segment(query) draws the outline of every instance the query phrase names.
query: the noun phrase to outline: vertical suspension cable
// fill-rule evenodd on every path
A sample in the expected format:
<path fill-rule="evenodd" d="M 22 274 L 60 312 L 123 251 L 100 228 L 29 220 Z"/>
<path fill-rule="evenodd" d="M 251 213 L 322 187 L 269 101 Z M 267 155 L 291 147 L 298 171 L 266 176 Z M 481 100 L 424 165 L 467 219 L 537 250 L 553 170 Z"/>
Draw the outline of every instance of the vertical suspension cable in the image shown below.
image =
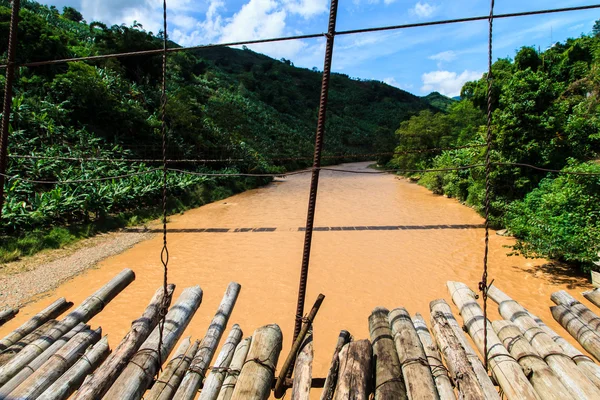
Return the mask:
<path fill-rule="evenodd" d="M 490 156 L 492 144 L 492 84 L 493 80 L 492 71 L 493 56 L 492 58 L 493 44 L 493 19 L 494 5 L 495 1 L 491 0 L 489 20 L 488 52 L 487 97 L 487 125 L 486 146 L 485 169 L 485 198 L 484 202 L 485 224 L 485 242 L 482 279 L 479 285 L 479 289 L 482 293 L 483 305 L 484 329 L 484 365 L 488 370 L 488 326 L 487 311 L 488 285 L 487 281 L 488 277 L 489 230 L 490 198 L 490 194 L 491 184 L 490 179 L 491 165 Z"/>
<path fill-rule="evenodd" d="M 158 357 L 158 366 L 157 373 L 162 370 L 162 360 L 161 351 L 163 343 L 163 333 L 166 314 L 170 300 L 168 297 L 168 268 L 169 254 L 167 244 L 167 158 L 166 151 L 167 141 L 166 114 L 167 96 L 166 92 L 167 52 L 167 7 L 166 0 L 163 0 L 163 43 L 162 66 L 161 115 L 162 148 L 163 168 L 162 218 L 163 228 L 163 246 L 161 252 L 161 260 L 163 267 L 163 297 L 160 312 L 158 349 L 157 353 Z"/>

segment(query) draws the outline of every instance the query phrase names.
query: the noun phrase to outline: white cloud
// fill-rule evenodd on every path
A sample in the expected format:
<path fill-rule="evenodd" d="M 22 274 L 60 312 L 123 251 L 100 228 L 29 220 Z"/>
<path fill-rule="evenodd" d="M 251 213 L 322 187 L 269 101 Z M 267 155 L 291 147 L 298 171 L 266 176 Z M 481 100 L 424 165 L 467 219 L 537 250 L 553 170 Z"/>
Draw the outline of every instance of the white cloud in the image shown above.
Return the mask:
<path fill-rule="evenodd" d="M 327 7 L 328 3 L 327 0 L 284 0 L 283 3 L 287 11 L 291 13 L 298 14 L 307 19 L 316 15 L 327 12 Z"/>
<path fill-rule="evenodd" d="M 482 74 L 481 72 L 465 70 L 460 75 L 455 72 L 439 70 L 423 74 L 422 79 L 423 85 L 420 90 L 425 93 L 436 91 L 444 95 L 451 97 L 458 96 L 460 93 L 461 89 L 465 82 L 475 80 L 481 78 Z"/>
<path fill-rule="evenodd" d="M 442 62 L 450 62 L 456 59 L 458 55 L 457 54 L 456 52 L 449 50 L 451 51 L 446 51 L 435 54 L 428 57 L 429 59 Z"/>
<path fill-rule="evenodd" d="M 398 0 L 384 0 L 384 4 L 389 5 L 397 1 Z"/>
<path fill-rule="evenodd" d="M 435 12 L 436 8 L 436 7 L 431 5 L 428 3 L 421 3 L 419 0 L 411 11 L 415 14 L 420 18 L 425 18 L 430 16 Z"/>
<path fill-rule="evenodd" d="M 398 87 L 399 89 L 400 85 L 393 77 L 383 78 L 383 82 L 391 86 Z"/>

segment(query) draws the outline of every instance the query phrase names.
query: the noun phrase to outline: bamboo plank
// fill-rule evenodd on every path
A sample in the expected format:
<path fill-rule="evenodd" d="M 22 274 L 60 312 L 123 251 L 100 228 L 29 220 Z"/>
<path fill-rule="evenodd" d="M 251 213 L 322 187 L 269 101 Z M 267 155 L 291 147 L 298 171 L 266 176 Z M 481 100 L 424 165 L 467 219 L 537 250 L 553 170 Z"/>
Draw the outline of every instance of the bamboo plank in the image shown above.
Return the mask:
<path fill-rule="evenodd" d="M 86 378 L 83 384 L 74 397 L 74 400 L 92 400 L 100 398 L 104 395 L 109 388 L 111 384 L 122 371 L 141 345 L 147 338 L 158 323 L 161 317 L 160 312 L 161 307 L 164 301 L 164 288 L 160 287 L 154 294 L 140 318 L 132 322 L 130 330 L 122 340 L 115 350 L 102 364 L 94 373 Z M 167 286 L 166 301 L 166 307 L 170 305 L 175 285 L 171 284 Z"/>
<path fill-rule="evenodd" d="M 395 346 L 388 318 L 389 310 L 379 307 L 374 309 L 369 317 L 369 326 L 371 342 L 373 347 L 375 382 L 375 391 L 374 396 L 375 400 L 408 399 L 402 376 L 402 371 L 398 355 Z"/>
<path fill-rule="evenodd" d="M 313 345 L 313 337 L 312 328 L 305 337 L 305 338 L 296 359 L 293 374 L 294 376 L 291 399 L 294 400 L 309 400 L 311 386 L 312 384 L 312 365 L 314 356 Z"/>
<path fill-rule="evenodd" d="M 423 399 L 439 399 L 434 380 L 423 348 L 413 324 L 410 315 L 406 309 L 402 308 L 396 308 L 390 312 L 388 317 L 394 339 L 395 345 L 401 366 L 403 378 L 407 392 L 408 398 L 412 400 Z"/>
<path fill-rule="evenodd" d="M 442 362 L 442 357 L 436 345 L 433 340 L 425 322 L 421 314 L 417 313 L 412 318 L 413 323 L 423 347 L 441 400 L 455 400 L 456 396 L 454 392 L 453 385 L 446 368 Z M 449 320 L 448 322 L 449 326 L 453 331 L 453 333 L 465 351 L 469 364 L 473 367 L 469 358 L 469 354 L 462 345 L 462 341 L 458 336 Z M 446 314 L 442 313 L 448 321 L 449 319 Z M 442 311 L 437 311 L 439 314 Z"/>
<path fill-rule="evenodd" d="M 242 368 L 231 397 L 232 400 L 265 400 L 269 397 L 277 363 L 281 350 L 283 337 L 279 326 L 275 324 L 270 324 L 257 329 L 253 334 L 247 358 Z"/>
<path fill-rule="evenodd" d="M 246 360 L 251 343 L 252 338 L 248 337 L 241 341 L 236 347 L 232 361 L 231 361 L 229 370 L 228 370 L 220 390 L 217 400 L 230 400 L 237 382 L 240 372 Z"/>
<path fill-rule="evenodd" d="M 39 338 L 56 325 L 59 322 L 53 319 L 46 322 L 42 325 L 30 333 L 8 348 L 4 350 L 0 353 L 0 365 L 3 365 L 7 362 L 12 358 L 26 346 Z"/>
<path fill-rule="evenodd" d="M 563 305 L 550 307 L 554 319 L 558 322 L 593 356 L 598 360 L 600 360 L 600 337 L 591 327 L 586 324 L 573 312 L 567 307 Z"/>
<path fill-rule="evenodd" d="M 180 384 L 182 379 L 199 347 L 200 341 L 196 340 L 193 344 L 190 339 L 188 336 L 177 349 L 175 354 L 148 394 L 144 396 L 144 400 L 170 400 L 173 396 Z"/>
<path fill-rule="evenodd" d="M 500 397 L 481 360 L 474 350 L 468 342 L 463 330 L 454 316 L 450 307 L 446 301 L 442 299 L 438 299 L 430 302 L 430 312 L 442 312 L 453 330 L 455 335 L 459 340 L 467 353 L 470 363 L 478 378 L 480 384 L 484 392 L 485 400 L 500 400 Z"/>
<path fill-rule="evenodd" d="M 345 344 L 349 343 L 352 339 L 350 334 L 348 331 L 342 330 L 339 335 L 338 338 L 328 373 L 325 381 L 323 390 L 321 395 L 320 400 L 332 400 L 334 395 L 335 389 L 337 382 L 339 370 L 339 353 Z"/>
<path fill-rule="evenodd" d="M 503 318 L 511 321 L 520 328 L 524 336 L 546 362 L 563 384 L 571 393 L 571 395 L 578 399 L 600 399 L 600 391 L 591 382 L 577 365 L 563 351 L 561 347 L 557 345 L 549 335 L 545 333 L 523 307 L 500 290 L 495 285 L 491 285 L 488 291 L 489 297 L 495 302 L 499 304 L 499 311 Z"/>
<path fill-rule="evenodd" d="M 239 284 L 235 282 L 230 282 L 215 315 L 212 320 L 207 332 L 201 343 L 197 353 L 194 357 L 187 372 L 174 396 L 174 400 L 192 400 L 196 395 L 216 350 L 234 307 L 241 288 Z"/>
<path fill-rule="evenodd" d="M 4 350 L 16 343 L 28 334 L 32 332 L 49 320 L 54 319 L 61 315 L 63 312 L 72 307 L 73 303 L 67 302 L 65 298 L 59 298 L 47 307 L 31 318 L 9 334 L 0 341 L 0 351 Z"/>
<path fill-rule="evenodd" d="M 20 309 L 16 309 L 11 308 L 0 311 L 0 326 L 4 325 L 7 322 L 12 319 L 18 314 L 19 310 Z"/>
<path fill-rule="evenodd" d="M 551 296 L 551 300 L 558 305 L 563 305 L 570 309 L 582 322 L 590 327 L 596 334 L 600 328 L 600 317 L 586 306 L 571 296 L 568 292 L 562 290 L 553 293 Z"/>
<path fill-rule="evenodd" d="M 454 302 L 457 306 L 472 339 L 481 354 L 484 354 L 484 327 L 487 327 L 487 344 L 489 368 L 508 399 L 540 399 L 519 365 L 506 349 L 494 331 L 489 321 L 483 321 L 483 313 L 476 299 L 476 294 L 464 283 L 448 281 L 447 286 Z"/>
<path fill-rule="evenodd" d="M 595 306 L 600 307 L 600 288 L 597 288 L 590 291 L 587 291 L 582 293 L 584 297 L 595 305 Z"/>
<path fill-rule="evenodd" d="M 216 400 L 219 394 L 222 385 L 231 362 L 236 348 L 243 336 L 243 332 L 238 324 L 234 324 L 223 346 L 211 371 L 205 380 L 199 399 L 202 400 Z"/>
<path fill-rule="evenodd" d="M 538 394 L 542 399 L 555 400 L 562 400 L 573 399 L 570 393 L 539 354 L 521 334 L 520 328 L 508 321 L 503 320 L 492 322 L 492 327 L 510 353 L 519 363 L 529 378 L 532 385 Z"/>
<path fill-rule="evenodd" d="M 64 400 L 68 399 L 70 395 L 78 389 L 83 382 L 86 376 L 90 373 L 107 357 L 110 352 L 107 335 L 103 337 L 99 342 L 89 348 L 87 352 L 67 371 L 44 391 L 37 400 Z"/>
<path fill-rule="evenodd" d="M 140 347 L 123 371 L 116 379 L 103 398 L 107 400 L 117 399 L 121 400 L 134 399 L 139 400 L 147 389 L 159 367 L 158 363 L 159 355 L 161 360 L 166 360 L 201 303 L 202 297 L 202 289 L 198 286 L 185 288 L 176 302 L 171 308 L 165 317 L 165 322 L 162 331 L 162 348 L 158 348 L 161 325 L 158 325 Z"/>
<path fill-rule="evenodd" d="M 135 279 L 135 275 L 131 269 L 125 269 L 109 282 L 89 297 L 78 307 L 70 313 L 62 320 L 47 334 L 28 345 L 7 363 L 0 367 L 0 385 L 3 385 L 15 375 L 26 365 L 34 359 L 46 349 L 56 340 L 66 333 L 79 323 L 88 321 L 97 314 L 116 296 Z"/>
<path fill-rule="evenodd" d="M 338 380 L 333 400 L 366 400 L 369 398 L 371 374 L 372 356 L 372 347 L 369 340 L 359 340 L 344 345 L 339 354 L 340 363 Z"/>

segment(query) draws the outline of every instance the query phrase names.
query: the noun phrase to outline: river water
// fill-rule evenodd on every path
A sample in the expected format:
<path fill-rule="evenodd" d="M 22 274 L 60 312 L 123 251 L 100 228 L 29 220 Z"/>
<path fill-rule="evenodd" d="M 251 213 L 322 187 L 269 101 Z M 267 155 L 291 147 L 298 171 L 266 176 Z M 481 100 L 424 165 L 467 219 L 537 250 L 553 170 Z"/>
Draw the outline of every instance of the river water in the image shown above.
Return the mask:
<path fill-rule="evenodd" d="M 454 200 L 434 195 L 422 187 L 391 175 L 375 174 L 371 175 L 323 172 L 321 176 L 315 222 L 321 230 L 314 232 L 307 296 L 306 312 L 320 292 L 326 297 L 314 325 L 315 359 L 312 376 L 325 377 L 339 330 L 346 329 L 358 339 L 369 337 L 367 317 L 375 306 L 406 307 L 410 313 L 420 312 L 429 321 L 429 302 L 440 297 L 452 302 L 445 285 L 447 280 L 463 281 L 475 290 L 481 277 L 484 242 L 483 220 L 476 212 Z M 305 223 L 310 174 L 303 174 L 281 179 L 266 186 L 170 218 L 168 240 L 170 257 L 169 280 L 177 285 L 176 297 L 184 287 L 199 284 L 204 292 L 203 302 L 184 335 L 202 339 L 229 281 L 236 281 L 243 286 L 229 324 L 239 323 L 247 336 L 259 326 L 278 322 L 284 334 L 284 348 L 280 357 L 281 366 L 291 344 L 304 234 L 300 229 Z M 162 268 L 160 261 L 161 234 L 119 255 L 108 258 L 95 269 L 91 269 L 63 284 L 49 296 L 26 306 L 16 318 L 0 329 L 1 337 L 59 296 L 64 296 L 78 304 L 124 268 L 132 268 L 137 279 L 90 322 L 93 327 L 100 325 L 109 336 L 111 347 L 115 347 L 129 329 L 130 323 L 140 315 L 152 295 L 161 284 Z M 551 292 L 565 288 L 575 297 L 582 300 L 581 292 L 589 287 L 585 280 L 541 259 L 528 259 L 518 256 L 507 256 L 512 239 L 495 235 L 492 231 L 490 239 L 489 275 L 496 285 L 573 343 L 572 339 L 553 319 L 549 311 Z M 367 170 L 368 163 L 342 164 L 343 169 Z M 491 317 L 497 319 L 496 305 L 490 301 Z M 387 230 L 390 225 L 400 229 Z"/>

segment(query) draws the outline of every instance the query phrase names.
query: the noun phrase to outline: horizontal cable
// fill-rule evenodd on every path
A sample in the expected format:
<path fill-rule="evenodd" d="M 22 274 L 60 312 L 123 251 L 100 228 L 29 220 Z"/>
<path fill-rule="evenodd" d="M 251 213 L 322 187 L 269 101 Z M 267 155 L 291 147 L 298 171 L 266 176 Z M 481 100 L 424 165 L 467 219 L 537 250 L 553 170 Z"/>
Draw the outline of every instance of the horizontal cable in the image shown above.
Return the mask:
<path fill-rule="evenodd" d="M 481 16 L 416 23 L 379 27 L 356 29 L 336 32 L 335 35 L 345 35 L 374 32 L 441 25 L 489 20 L 489 15 Z M 166 52 L 176 52 L 191 51 L 211 48 L 257 44 L 325 37 L 326 33 L 315 33 L 311 34 L 241 41 L 210 44 L 187 47 L 182 47 L 168 48 Z M 80 61 L 92 61 L 105 59 L 138 56 L 158 55 L 163 53 L 163 49 L 148 50 L 101 55 L 69 58 L 53 60 L 49 60 L 19 64 L 18 67 L 33 67 L 66 63 Z M 530 11 L 494 15 L 494 19 L 510 18 L 528 16 L 596 9 L 600 8 L 600 4 Z M 0 68 L 6 68 L 8 64 L 2 64 Z"/>
<path fill-rule="evenodd" d="M 394 173 L 412 173 L 445 172 L 465 170 L 486 166 L 484 163 L 453 167 L 422 169 L 387 169 L 370 171 L 358 170 L 353 170 L 325 167 L 316 168 L 322 171 L 341 173 L 372 175 Z M 262 177 L 283 178 L 296 175 L 311 173 L 314 168 L 290 172 L 278 173 L 229 173 L 207 172 L 196 172 L 172 168 L 166 169 L 171 172 L 175 172 L 189 175 L 207 177 Z M 6 174 L 0 174 L 10 181 L 19 180 L 26 183 L 39 184 L 65 184 L 84 183 L 104 181 L 120 179 L 152 173 L 161 170 L 161 168 L 156 168 L 151 170 L 100 178 L 61 181 L 33 180 L 22 178 L 17 175 L 13 176 Z M 600 176 L 600 173 L 558 170 L 545 168 L 524 163 L 498 162 L 492 162 L 491 165 L 524 167 L 544 172 L 554 173 L 566 175 L 589 176 Z"/>
<path fill-rule="evenodd" d="M 48 160 L 85 162 L 115 162 L 144 163 L 162 163 L 163 159 L 145 159 L 123 158 L 107 158 L 85 157 L 40 156 L 32 155 L 10 154 L 8 158 L 19 159 Z M 357 154 L 328 155 L 321 157 L 328 159 L 357 158 L 416 154 L 441 151 L 448 151 L 464 149 L 484 147 L 484 143 L 475 145 L 470 145 L 454 147 L 420 149 L 415 149 L 396 152 L 390 152 Z M 244 159 L 228 159 L 168 159 L 166 163 L 220 163 L 252 161 Z M 279 157 L 277 158 L 263 158 L 267 161 L 283 161 L 306 160 L 312 160 L 314 157 Z"/>

